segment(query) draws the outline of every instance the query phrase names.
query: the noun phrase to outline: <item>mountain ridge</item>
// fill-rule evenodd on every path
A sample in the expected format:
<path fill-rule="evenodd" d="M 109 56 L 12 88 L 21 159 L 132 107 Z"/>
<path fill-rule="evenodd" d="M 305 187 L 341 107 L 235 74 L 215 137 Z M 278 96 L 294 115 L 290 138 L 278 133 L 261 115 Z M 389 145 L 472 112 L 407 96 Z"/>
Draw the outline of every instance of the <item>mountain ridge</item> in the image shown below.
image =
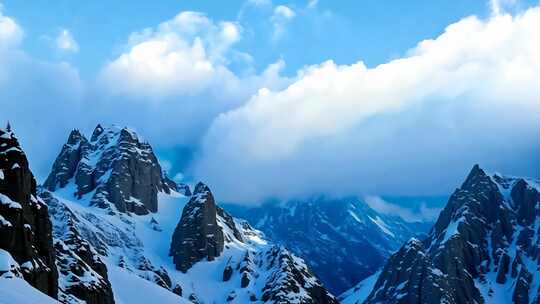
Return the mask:
<path fill-rule="evenodd" d="M 350 291 L 340 297 L 343 303 L 377 303 L 384 299 L 385 303 L 536 303 L 540 302 L 539 290 L 540 286 L 540 278 L 537 273 L 540 266 L 539 230 L 540 226 L 540 188 L 537 180 L 525 178 L 504 176 L 497 173 L 489 175 L 476 164 L 461 186 L 455 190 L 431 231 L 424 240 L 412 239 L 391 257 L 379 275 L 359 285 L 364 285 Z M 364 288 L 371 283 L 373 288 Z M 412 268 L 399 267 L 405 265 Z"/>
<path fill-rule="evenodd" d="M 140 301 L 148 296 L 143 293 L 125 291 L 128 286 L 146 286 L 146 293 L 160 295 L 150 301 L 169 303 L 250 302 L 259 303 L 338 303 L 325 288 L 302 260 L 283 247 L 272 244 L 261 232 L 254 229 L 246 222 L 234 218 L 216 204 L 208 187 L 202 183 L 197 185 L 193 196 L 167 179 L 149 145 L 145 151 L 131 151 L 144 146 L 135 134 L 125 128 L 97 126 L 89 141 L 78 131 L 72 132 L 54 164 L 47 182 L 39 190 L 39 195 L 48 206 L 56 252 L 56 265 L 59 271 L 59 301 L 71 304 L 107 304 Z M 216 240 L 219 251 L 205 251 L 183 267 L 177 267 L 175 235 L 179 235 L 181 248 L 190 248 L 185 241 L 191 238 L 201 239 L 208 234 L 221 233 L 223 237 Z M 199 214 L 195 209 L 206 205 L 211 198 L 213 207 L 200 214 L 201 221 L 195 221 L 187 215 Z M 147 184 L 144 196 L 124 184 L 127 179 L 133 184 Z M 188 230 L 175 233 L 175 227 L 185 225 L 205 234 L 184 234 Z M 150 172 L 154 179 L 149 183 L 141 183 L 140 178 L 148 178 L 139 172 Z M 193 251 L 187 251 L 187 257 L 200 251 L 199 242 L 193 242 Z M 128 206 L 134 198 L 140 200 L 140 207 Z M 206 230 L 209 220 L 214 222 L 212 231 Z M 110 196 L 115 190 L 117 195 Z"/>
<path fill-rule="evenodd" d="M 299 200 L 280 203 L 268 204 L 256 207 L 248 207 L 229 204 L 223 206 L 235 216 L 246 219 L 272 239 L 278 242 L 305 259 L 312 269 L 318 273 L 321 279 L 330 290 L 338 294 L 352 287 L 360 281 L 377 271 L 388 257 L 404 243 L 410 236 L 420 236 L 429 230 L 431 223 L 409 223 L 396 216 L 381 214 L 370 207 L 363 201 L 356 197 L 334 198 L 319 196 L 309 200 Z"/>

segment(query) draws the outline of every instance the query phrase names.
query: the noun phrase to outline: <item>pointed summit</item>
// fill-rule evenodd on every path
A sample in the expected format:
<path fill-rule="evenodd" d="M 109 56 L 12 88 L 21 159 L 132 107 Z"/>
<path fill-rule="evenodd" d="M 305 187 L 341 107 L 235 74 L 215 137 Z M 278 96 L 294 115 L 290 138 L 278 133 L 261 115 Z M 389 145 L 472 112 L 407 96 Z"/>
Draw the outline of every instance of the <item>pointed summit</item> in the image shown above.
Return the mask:
<path fill-rule="evenodd" d="M 453 193 L 427 238 L 422 242 L 426 250 L 411 256 L 401 254 L 410 244 L 406 245 L 391 257 L 376 281 L 373 288 L 363 303 L 471 303 L 540 303 L 535 275 L 540 267 L 538 256 L 540 247 L 535 236 L 540 215 L 537 211 L 540 207 L 540 188 L 536 180 L 498 175 L 492 177 L 475 164 L 462 186 Z M 404 273 L 401 269 L 408 269 Z"/>
<path fill-rule="evenodd" d="M 80 131 L 76 129 L 75 129 L 71 131 L 67 142 L 69 144 L 75 144 L 80 142 L 81 141 L 87 141 L 86 137 L 80 133 Z"/>
<path fill-rule="evenodd" d="M 8 119 L 6 127 L 6 130 L 9 134 L 12 130 L 12 128 L 10 123 Z"/>
<path fill-rule="evenodd" d="M 489 179 L 489 178 L 483 169 L 481 169 L 479 165 L 475 164 L 471 170 L 461 188 L 465 188 L 463 189 L 469 188 L 473 186 L 478 182 L 482 180 Z"/>
<path fill-rule="evenodd" d="M 107 209 L 113 212 L 131 212 L 137 214 L 144 214 L 157 211 L 157 194 L 161 191 L 169 193 L 171 189 L 165 180 L 159 163 L 149 144 L 140 142 L 136 133 L 127 128 L 121 128 L 114 126 L 105 128 L 100 125 L 97 125 L 89 142 L 78 130 L 72 131 L 60 154 L 54 164 L 51 172 L 44 185 L 49 191 L 54 191 L 58 188 L 63 188 L 70 182 L 74 182 L 77 188 L 75 195 L 78 199 L 89 193 L 94 192 L 90 201 L 91 205 Z"/>
<path fill-rule="evenodd" d="M 75 176 L 77 171 L 79 162 L 87 156 L 89 152 L 89 144 L 87 139 L 81 134 L 79 130 L 74 129 L 70 133 L 67 141 L 54 163 L 52 169 L 43 186 L 50 191 L 54 191 L 58 188 L 62 188 L 66 186 L 70 180 Z"/>
<path fill-rule="evenodd" d="M 91 139 L 92 142 L 96 141 L 98 137 L 102 134 L 104 130 L 100 123 L 95 128 L 92 134 Z"/>
<path fill-rule="evenodd" d="M 181 218 L 173 234 L 170 252 L 177 269 L 183 272 L 187 272 L 195 263 L 205 258 L 210 261 L 221 255 L 224 248 L 224 236 L 222 228 L 217 224 L 217 209 L 214 198 L 209 188 L 204 184 L 200 182 L 195 187 L 194 194 L 184 208 L 182 214 Z"/>
<path fill-rule="evenodd" d="M 194 190 L 193 195 L 199 195 L 203 194 L 210 193 L 210 196 L 211 195 L 209 187 L 205 184 L 201 182 L 198 182 L 195 187 Z"/>

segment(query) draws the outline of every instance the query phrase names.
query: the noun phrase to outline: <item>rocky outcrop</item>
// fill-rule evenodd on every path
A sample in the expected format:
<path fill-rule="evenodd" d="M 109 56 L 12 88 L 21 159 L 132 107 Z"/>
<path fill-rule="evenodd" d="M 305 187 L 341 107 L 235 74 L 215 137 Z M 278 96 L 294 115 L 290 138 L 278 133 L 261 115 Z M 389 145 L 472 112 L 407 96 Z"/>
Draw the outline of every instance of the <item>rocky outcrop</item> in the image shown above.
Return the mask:
<path fill-rule="evenodd" d="M 190 190 L 183 185 L 178 185 L 165 176 L 153 151 L 149 144 L 140 140 L 135 132 L 127 128 L 119 128 L 115 126 L 104 128 L 98 124 L 89 140 L 77 130 L 72 131 L 67 141 L 53 165 L 51 172 L 44 184 L 45 189 L 52 191 L 66 187 L 69 181 L 73 180 L 75 184 L 74 196 L 81 200 L 86 194 L 93 193 L 89 204 L 116 212 L 127 212 L 141 215 L 158 210 L 157 197 L 158 192 L 168 193 L 172 190 L 179 190 L 186 194 Z"/>
<path fill-rule="evenodd" d="M 183 272 L 185 272 L 197 262 L 203 259 L 213 260 L 221 254 L 224 248 L 224 235 L 222 229 L 217 222 L 217 209 L 214 198 L 208 187 L 202 183 L 198 183 L 194 190 L 194 194 L 183 209 L 182 216 L 173 234 L 170 252 L 177 269 Z"/>
<path fill-rule="evenodd" d="M 490 176 L 476 164 L 473 168 L 462 186 L 454 192 L 425 241 L 411 241 L 390 258 L 364 302 L 369 303 L 447 303 L 493 303 L 498 300 L 507 303 L 540 303 L 538 286 L 540 278 L 533 275 L 540 266 L 540 246 L 538 228 L 540 224 L 540 198 L 538 182 L 530 179 L 506 177 L 497 174 Z"/>
<path fill-rule="evenodd" d="M 8 252 L 20 267 L 20 271 L 27 282 L 44 293 L 57 299 L 58 289 L 58 274 L 54 263 L 55 259 L 51 229 L 51 222 L 49 218 L 47 207 L 36 194 L 36 182 L 28 164 L 26 156 L 13 133 L 9 128 L 5 130 L 0 129 L 0 248 Z"/>

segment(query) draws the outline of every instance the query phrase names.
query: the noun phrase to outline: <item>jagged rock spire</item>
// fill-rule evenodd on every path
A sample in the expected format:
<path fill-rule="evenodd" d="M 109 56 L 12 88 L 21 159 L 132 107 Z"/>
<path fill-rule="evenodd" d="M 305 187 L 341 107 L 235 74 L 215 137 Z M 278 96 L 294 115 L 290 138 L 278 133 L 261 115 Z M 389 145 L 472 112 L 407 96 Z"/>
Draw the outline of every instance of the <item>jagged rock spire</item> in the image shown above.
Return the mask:
<path fill-rule="evenodd" d="M 214 198 L 208 186 L 200 182 L 196 186 L 193 195 L 188 203 L 184 207 L 181 218 L 173 234 L 170 252 L 177 269 L 183 272 L 185 272 L 197 262 L 205 258 L 208 260 L 212 260 L 221 255 L 224 248 L 224 235 L 222 230 L 217 223 L 217 210 Z"/>
<path fill-rule="evenodd" d="M 102 124 L 98 124 L 95 128 L 92 134 L 91 139 L 92 142 L 96 141 L 99 136 L 103 133 L 104 129 L 101 125 Z"/>
<path fill-rule="evenodd" d="M 165 179 L 158 161 L 150 145 L 140 141 L 136 133 L 127 128 L 121 128 L 114 126 L 105 128 L 98 123 L 92 134 L 90 141 L 77 130 L 73 130 L 70 134 L 67 142 L 58 156 L 43 187 L 51 191 L 64 187 L 73 180 L 77 189 L 75 194 L 78 198 L 95 191 L 91 200 L 91 204 L 115 212 L 131 212 L 137 214 L 144 214 L 157 211 L 157 195 L 159 191 L 168 192 L 178 189 L 170 181 Z"/>

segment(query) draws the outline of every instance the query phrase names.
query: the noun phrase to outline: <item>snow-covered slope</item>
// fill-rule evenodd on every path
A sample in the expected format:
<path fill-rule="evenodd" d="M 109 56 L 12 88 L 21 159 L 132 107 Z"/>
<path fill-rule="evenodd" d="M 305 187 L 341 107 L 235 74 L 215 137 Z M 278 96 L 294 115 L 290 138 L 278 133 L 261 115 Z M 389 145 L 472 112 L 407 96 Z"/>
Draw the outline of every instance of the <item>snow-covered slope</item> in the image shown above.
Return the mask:
<path fill-rule="evenodd" d="M 384 263 L 389 256 L 411 237 L 415 236 L 419 237 L 426 234 L 433 223 L 407 222 L 397 216 L 390 216 L 376 212 L 360 199 L 354 197 L 339 199 L 332 199 L 324 197 L 319 197 L 311 200 L 301 201 L 292 201 L 280 204 L 268 204 L 256 207 L 245 207 L 231 204 L 223 206 L 234 215 L 247 220 L 273 240 L 282 244 L 298 255 L 305 259 L 308 264 L 319 276 L 325 285 L 333 292 L 338 294 L 352 287 L 360 281 L 376 272 Z"/>
<path fill-rule="evenodd" d="M 26 281 L 23 278 L 22 270 L 20 266 L 7 250 L 0 249 L 0 304 L 52 304 L 57 303 L 57 301 L 41 292 L 32 286 Z"/>
<path fill-rule="evenodd" d="M 540 303 L 540 187 L 538 181 L 525 178 L 508 177 L 497 174 L 488 175 L 476 165 L 469 174 L 463 185 L 454 192 L 430 233 L 424 240 L 411 239 L 396 253 L 389 260 L 378 276 L 350 291 L 342 295 L 343 303 L 525 303 Z M 371 285 L 374 287 L 368 292 L 362 287 Z"/>
<path fill-rule="evenodd" d="M 272 244 L 261 232 L 254 229 L 246 222 L 233 218 L 215 204 L 210 190 L 202 184 L 196 187 L 195 196 L 187 196 L 176 191 L 170 184 L 162 183 L 160 188 L 149 182 L 150 195 L 155 195 L 156 208 L 145 199 L 154 200 L 146 194 L 140 195 L 124 182 L 125 178 L 136 184 L 141 183 L 138 176 L 141 166 L 145 167 L 154 160 L 146 160 L 143 153 L 121 154 L 122 162 L 132 166 L 127 170 L 118 168 L 115 161 L 103 161 L 100 157 L 109 157 L 106 152 L 114 148 L 116 137 L 118 145 L 122 136 L 114 135 L 124 129 L 104 128 L 97 134 L 109 134 L 108 144 L 103 149 L 93 148 L 92 153 L 96 158 L 90 163 L 107 165 L 91 167 L 86 157 L 74 157 L 73 170 L 68 170 L 70 178 L 58 178 L 53 187 L 41 188 L 40 195 L 47 204 L 53 225 L 55 246 L 60 254 L 57 263 L 60 274 L 61 301 L 78 304 L 80 299 L 89 303 L 109 303 L 110 299 L 117 303 L 180 303 L 184 302 L 207 303 L 335 303 L 335 299 L 328 293 L 302 260 L 292 254 L 285 248 Z M 192 247 L 204 253 L 195 257 L 192 264 L 180 268 L 174 255 L 179 250 L 178 246 Z M 92 180 L 103 182 L 101 176 L 108 176 L 105 190 L 95 183 L 89 181 L 89 189 L 77 182 L 78 170 L 83 170 Z M 60 164 L 70 164 L 65 147 L 53 169 L 52 179 L 63 176 Z M 221 246 L 211 247 L 214 234 L 222 233 Z M 124 191 L 118 191 L 119 195 L 112 197 L 109 190 L 116 188 L 127 189 L 131 194 L 126 196 Z M 116 208 L 137 200 L 141 208 Z M 217 226 L 210 234 L 205 226 L 213 220 Z M 155 180 L 156 184 L 163 181 L 164 177 L 160 168 Z M 127 144 L 123 139 L 123 149 L 133 149 L 128 144 L 139 145 L 137 140 Z M 96 204 L 96 195 L 99 191 L 105 204 Z M 170 242 L 179 233 L 180 243 Z M 190 230 L 205 232 L 185 235 Z M 137 157 L 137 162 L 132 161 L 131 157 Z M 80 192 L 82 188 L 92 190 Z M 190 229 L 179 229 L 185 225 Z M 196 240 L 188 238 L 196 235 Z M 204 213 L 198 208 L 204 208 Z"/>

